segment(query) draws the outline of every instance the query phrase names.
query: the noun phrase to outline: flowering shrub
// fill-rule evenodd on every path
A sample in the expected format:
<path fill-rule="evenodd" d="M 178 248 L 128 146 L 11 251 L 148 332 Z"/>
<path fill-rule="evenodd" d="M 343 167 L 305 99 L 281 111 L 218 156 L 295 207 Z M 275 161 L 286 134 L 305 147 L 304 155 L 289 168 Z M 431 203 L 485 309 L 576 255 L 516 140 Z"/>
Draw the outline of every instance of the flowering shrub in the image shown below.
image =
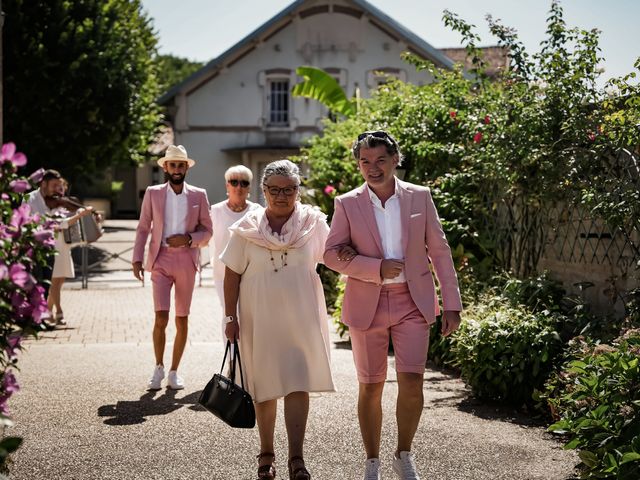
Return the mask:
<path fill-rule="evenodd" d="M 27 160 L 24 154 L 16 151 L 16 146 L 12 143 L 3 144 L 0 156 L 0 190 L 3 192 L 0 197 L 0 424 L 4 427 L 10 426 L 8 400 L 19 388 L 13 371 L 16 367 L 18 353 L 22 347 L 22 340 L 26 337 L 35 336 L 40 329 L 44 314 L 48 311 L 43 287 L 37 283 L 34 274 L 37 268 L 46 265 L 48 257 L 53 255 L 54 235 L 50 221 L 31 214 L 29 206 L 22 203 L 23 193 L 38 184 L 42 177 L 42 171 L 35 172 L 28 180 L 18 175 L 18 168 L 26 166 Z M 4 465 L 8 455 L 20 446 L 21 438 L 5 437 L 0 442 L 0 466 Z"/>

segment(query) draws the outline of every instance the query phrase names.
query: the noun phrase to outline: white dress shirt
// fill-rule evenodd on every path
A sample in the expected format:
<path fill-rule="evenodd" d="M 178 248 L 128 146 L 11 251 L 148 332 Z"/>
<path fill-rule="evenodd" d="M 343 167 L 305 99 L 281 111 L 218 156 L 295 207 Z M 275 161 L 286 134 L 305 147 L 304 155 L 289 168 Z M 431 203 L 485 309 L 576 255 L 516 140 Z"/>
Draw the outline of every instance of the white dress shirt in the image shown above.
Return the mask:
<path fill-rule="evenodd" d="M 384 208 L 376 193 L 367 186 L 368 192 L 373 205 L 374 213 L 383 248 L 384 259 L 391 259 L 404 260 L 402 248 L 402 228 L 400 206 L 399 198 L 395 192 L 385 203 Z M 403 269 L 399 275 L 392 279 L 383 279 L 383 284 L 396 283 L 402 283 L 406 282 L 406 277 Z M 397 193 L 397 181 L 395 187 Z"/>
<path fill-rule="evenodd" d="M 24 201 L 30 206 L 32 213 L 37 213 L 41 216 L 52 216 L 53 211 L 46 206 L 45 200 L 39 188 L 34 190 L 27 195 Z"/>
<path fill-rule="evenodd" d="M 186 185 L 183 184 L 183 188 L 181 194 L 176 194 L 168 183 L 166 190 L 166 202 L 164 215 L 163 236 L 163 246 L 168 246 L 166 239 L 173 235 L 182 235 L 186 234 L 186 219 L 188 211 L 187 192 Z"/>

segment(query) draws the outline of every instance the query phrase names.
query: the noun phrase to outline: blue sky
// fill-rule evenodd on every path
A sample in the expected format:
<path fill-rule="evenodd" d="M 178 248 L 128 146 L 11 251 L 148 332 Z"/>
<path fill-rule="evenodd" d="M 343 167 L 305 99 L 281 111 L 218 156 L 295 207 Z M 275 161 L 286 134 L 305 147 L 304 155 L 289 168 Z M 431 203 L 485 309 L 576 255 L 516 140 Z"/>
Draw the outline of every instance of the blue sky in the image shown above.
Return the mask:
<path fill-rule="evenodd" d="M 153 19 L 153 23 L 159 35 L 160 53 L 167 53 L 205 62 L 215 58 L 291 3 L 293 0 L 239 0 L 234 2 L 218 0 L 143 0 L 144 8 Z M 458 14 L 468 22 L 476 25 L 484 45 L 493 45 L 497 40 L 488 33 L 485 16 L 489 14 L 502 20 L 503 24 L 515 28 L 530 54 L 538 50 L 540 41 L 544 39 L 550 0 L 369 0 L 369 2 L 437 48 L 459 46 L 460 36 L 445 27 L 442 21 L 442 11 L 446 8 Z M 638 22 L 640 18 L 640 0 L 563 0 L 561 4 L 565 13 L 564 19 L 571 28 L 575 26 L 586 29 L 597 28 L 601 30 L 600 45 L 604 59 L 602 81 L 631 72 L 636 58 L 640 57 L 640 37 L 638 33 Z"/>

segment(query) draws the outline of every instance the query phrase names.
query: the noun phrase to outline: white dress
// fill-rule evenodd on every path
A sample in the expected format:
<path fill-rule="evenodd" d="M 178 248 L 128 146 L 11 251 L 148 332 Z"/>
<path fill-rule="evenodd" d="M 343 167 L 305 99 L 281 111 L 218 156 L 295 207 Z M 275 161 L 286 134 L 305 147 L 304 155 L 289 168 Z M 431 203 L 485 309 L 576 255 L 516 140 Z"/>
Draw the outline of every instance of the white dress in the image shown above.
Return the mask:
<path fill-rule="evenodd" d="M 304 243 L 296 248 L 287 245 L 286 238 L 280 250 L 274 250 L 258 244 L 240 233 L 238 227 L 252 221 L 265 224 L 264 208 L 247 213 L 245 218 L 232 227 L 231 237 L 221 257 L 222 262 L 241 276 L 238 314 L 240 329 L 239 342 L 245 376 L 245 385 L 256 402 L 279 398 L 296 391 L 313 392 L 334 391 L 330 367 L 330 353 L 327 315 L 321 281 L 315 269 L 318 262 L 322 260 L 325 242 L 329 229 L 323 214 L 306 236 Z M 294 215 L 282 229 L 283 234 L 291 225 Z"/>
<path fill-rule="evenodd" d="M 61 229 L 68 228 L 68 222 L 62 218 L 55 236 L 55 247 L 57 254 L 55 257 L 52 278 L 74 278 L 75 274 L 73 260 L 71 254 L 72 245 L 65 243 L 63 233 Z M 71 216 L 70 212 L 62 208 L 53 210 L 55 215 L 65 217 Z"/>
<path fill-rule="evenodd" d="M 213 229 L 213 234 L 209 243 L 210 262 L 212 267 L 213 272 L 214 284 L 224 313 L 224 300 L 223 285 L 225 270 L 225 265 L 219 258 L 221 254 L 226 246 L 230 236 L 229 227 L 242 218 L 248 212 L 260 207 L 259 204 L 247 201 L 247 207 L 242 212 L 234 212 L 228 206 L 227 199 L 211 206 L 210 213 Z M 223 323 L 223 332 L 226 325 Z"/>

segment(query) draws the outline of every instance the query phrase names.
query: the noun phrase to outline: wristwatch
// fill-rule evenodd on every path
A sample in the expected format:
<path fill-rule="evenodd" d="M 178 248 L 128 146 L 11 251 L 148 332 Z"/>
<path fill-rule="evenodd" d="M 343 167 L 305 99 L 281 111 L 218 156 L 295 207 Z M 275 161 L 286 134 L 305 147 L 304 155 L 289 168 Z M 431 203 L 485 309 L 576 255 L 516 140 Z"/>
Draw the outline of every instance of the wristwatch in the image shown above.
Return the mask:
<path fill-rule="evenodd" d="M 224 323 L 227 324 L 233 322 L 235 319 L 236 321 L 236 316 L 232 315 L 229 315 L 224 317 Z"/>

